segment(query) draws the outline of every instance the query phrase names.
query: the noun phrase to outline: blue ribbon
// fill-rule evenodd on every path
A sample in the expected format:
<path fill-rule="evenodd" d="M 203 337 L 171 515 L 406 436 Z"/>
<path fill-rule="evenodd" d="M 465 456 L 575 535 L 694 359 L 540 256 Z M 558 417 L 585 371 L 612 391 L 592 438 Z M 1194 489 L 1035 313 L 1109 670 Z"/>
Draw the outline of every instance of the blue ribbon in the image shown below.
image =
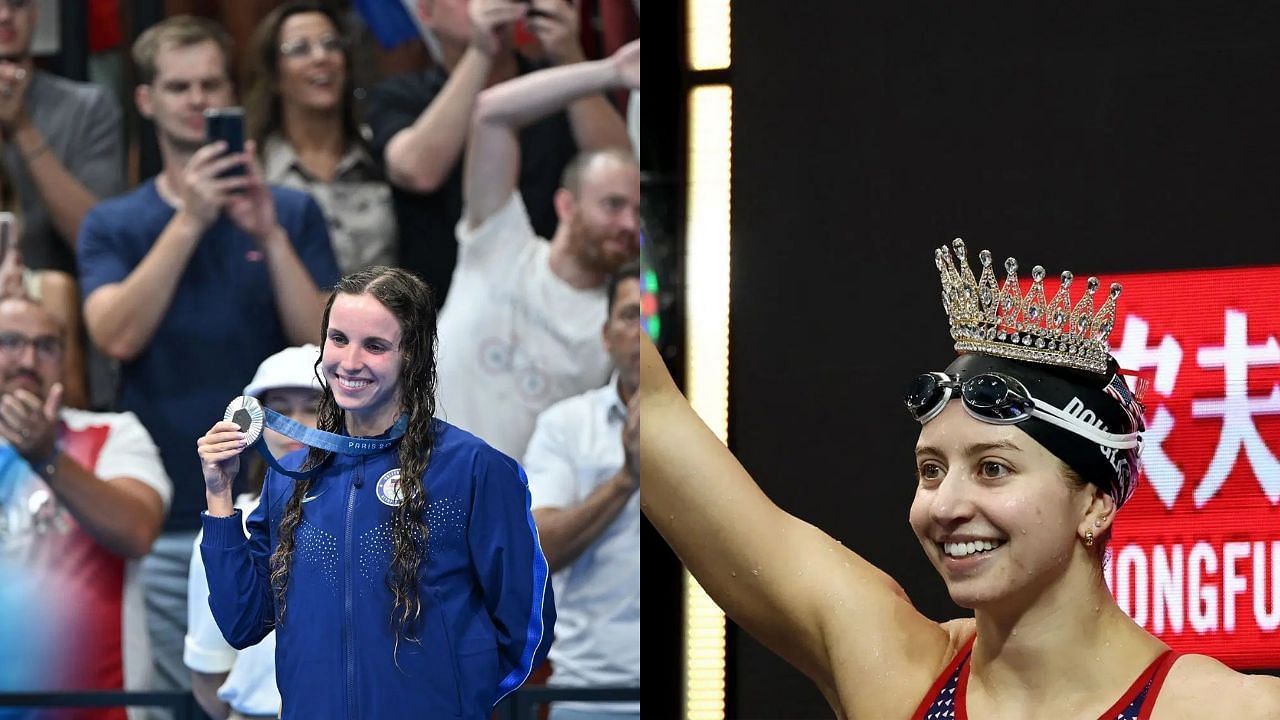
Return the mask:
<path fill-rule="evenodd" d="M 343 455 L 360 456 L 374 454 L 394 445 L 405 433 L 409 420 L 408 414 L 402 414 L 385 437 L 369 438 L 352 437 L 329 432 L 306 426 L 263 406 L 264 416 L 264 426 L 309 446 Z M 306 479 L 320 471 L 319 465 L 306 471 L 294 471 L 283 468 L 273 456 L 261 436 L 253 445 L 267 463 L 278 473 L 297 479 Z"/>

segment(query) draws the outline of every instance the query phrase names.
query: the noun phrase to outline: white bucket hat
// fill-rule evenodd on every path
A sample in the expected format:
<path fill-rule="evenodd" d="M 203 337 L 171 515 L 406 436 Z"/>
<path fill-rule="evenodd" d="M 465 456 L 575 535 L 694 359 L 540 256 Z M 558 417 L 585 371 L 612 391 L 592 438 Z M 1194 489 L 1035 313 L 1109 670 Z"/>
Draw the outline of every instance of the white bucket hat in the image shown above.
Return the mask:
<path fill-rule="evenodd" d="M 321 387 L 315 375 L 315 364 L 320 355 L 320 348 L 312 343 L 300 346 L 287 348 L 270 356 L 260 364 L 254 377 L 249 385 L 245 387 L 243 394 L 260 398 L 267 390 L 282 388 L 299 388 L 320 391 Z"/>

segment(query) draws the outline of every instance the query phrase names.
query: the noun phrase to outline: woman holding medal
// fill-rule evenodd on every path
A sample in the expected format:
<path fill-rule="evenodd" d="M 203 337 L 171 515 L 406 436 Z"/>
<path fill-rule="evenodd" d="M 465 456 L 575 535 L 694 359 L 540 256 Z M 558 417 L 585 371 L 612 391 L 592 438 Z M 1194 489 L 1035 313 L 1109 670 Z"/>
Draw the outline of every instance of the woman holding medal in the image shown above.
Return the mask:
<path fill-rule="evenodd" d="M 213 718 L 239 720 L 262 717 L 276 718 L 280 710 L 280 696 L 275 683 L 275 637 L 270 633 L 258 644 L 238 652 L 226 644 L 207 604 L 208 584 L 199 548 L 203 535 L 199 534 L 196 540 L 189 571 L 188 596 L 199 600 L 187 604 L 188 621 L 183 653 L 184 664 L 191 670 L 193 692 L 199 704 Z M 314 429 L 321 392 L 314 368 L 320 354 L 319 346 L 308 344 L 284 349 L 262 361 L 249 385 L 244 388 L 244 395 L 256 398 L 263 406 Z M 248 491 L 236 498 L 236 507 L 249 514 L 258 506 L 268 464 L 260 457 L 254 456 L 248 460 L 247 477 Z M 295 440 L 274 430 L 264 429 L 261 438 L 273 456 L 281 457 L 304 447 Z"/>
<path fill-rule="evenodd" d="M 905 396 L 908 413 L 921 425 L 915 453 L 916 497 L 905 515 L 956 604 L 973 610 L 973 616 L 941 623 L 921 615 L 892 577 L 820 530 L 778 508 L 683 400 L 650 342 L 641 347 L 641 507 L 713 600 L 741 627 L 815 681 L 839 718 L 983 719 L 1042 718 L 1122 720 L 1280 717 L 1280 679 L 1243 675 L 1204 655 L 1178 655 L 1135 623 L 1117 606 L 1103 579 L 1104 551 L 1113 521 L 1137 483 L 1143 409 L 1107 349 L 1120 289 L 1116 284 L 1095 313 L 1096 278 L 1072 305 L 1068 272 L 1052 300 L 1046 300 L 1043 268 L 1034 268 L 1031 290 L 1023 297 L 1011 259 L 1003 287 L 997 286 L 989 252 L 981 253 L 981 278 L 976 280 L 961 242 L 934 255 L 942 279 L 944 306 L 960 356 L 943 370 L 918 375 Z"/>
<path fill-rule="evenodd" d="M 518 464 L 464 431 L 434 418 L 436 316 L 429 288 L 414 275 L 399 269 L 375 267 L 347 276 L 337 286 L 323 314 L 323 348 L 316 369 L 324 385 L 315 432 L 290 426 L 266 411 L 266 425 L 286 430 L 312 449 L 270 462 L 259 507 L 247 518 L 248 538 L 232 503 L 231 486 L 243 449 L 254 443 L 259 426 L 243 433 L 235 422 L 217 422 L 197 443 L 206 481 L 208 506 L 201 549 L 210 588 L 209 605 L 227 641 L 236 648 L 250 646 L 275 629 L 277 679 L 285 719 L 322 717 L 375 718 L 435 716 L 481 720 L 542 661 L 551 641 L 554 613 L 546 562 L 539 547 L 525 477 Z"/>

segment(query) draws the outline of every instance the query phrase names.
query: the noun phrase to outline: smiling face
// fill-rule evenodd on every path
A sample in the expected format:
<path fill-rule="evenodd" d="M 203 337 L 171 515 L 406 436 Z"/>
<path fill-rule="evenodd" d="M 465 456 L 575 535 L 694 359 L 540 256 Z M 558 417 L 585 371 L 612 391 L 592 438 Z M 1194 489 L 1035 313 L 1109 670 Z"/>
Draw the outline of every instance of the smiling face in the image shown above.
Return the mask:
<path fill-rule="evenodd" d="M 917 488 L 908 519 L 926 554 L 945 581 L 954 602 L 968 608 L 1032 598 L 1065 574 L 1079 544 L 1078 533 L 1094 494 L 1092 487 L 1074 488 L 1064 477 L 1064 465 L 1031 437 L 1012 426 L 983 423 L 969 416 L 955 399 L 938 416 L 923 426 L 916 448 Z"/>
<path fill-rule="evenodd" d="M 337 405 L 346 412 L 348 432 L 354 435 L 373 435 L 383 432 L 393 424 L 401 411 L 400 379 L 403 356 L 401 349 L 401 327 L 396 317 L 372 295 L 337 294 L 331 309 L 322 358 L 322 371 Z"/>
<path fill-rule="evenodd" d="M 630 161 L 625 162 L 610 154 L 598 154 L 582 169 L 580 190 L 575 197 L 569 191 L 563 203 L 565 212 L 560 221 L 568 223 L 569 247 L 583 266 L 608 275 L 639 255 L 640 176 L 638 167 Z"/>
<path fill-rule="evenodd" d="M 281 100 L 284 105 L 319 111 L 330 111 L 339 107 L 345 85 L 346 71 L 345 51 L 342 39 L 332 21 L 322 12 L 304 12 L 291 15 L 285 19 L 280 28 L 277 55 L 277 68 Z"/>

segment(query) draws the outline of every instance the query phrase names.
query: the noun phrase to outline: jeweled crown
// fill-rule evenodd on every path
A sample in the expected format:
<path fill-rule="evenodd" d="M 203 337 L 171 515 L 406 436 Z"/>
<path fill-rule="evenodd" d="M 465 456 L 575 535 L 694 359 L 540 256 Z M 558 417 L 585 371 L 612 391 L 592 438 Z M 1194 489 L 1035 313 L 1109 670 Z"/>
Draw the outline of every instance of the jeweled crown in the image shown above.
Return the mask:
<path fill-rule="evenodd" d="M 1038 265 L 1032 268 L 1032 284 L 1026 295 L 1022 295 L 1017 275 L 1018 265 L 1013 257 L 1004 262 L 1006 277 L 998 286 L 990 252 L 983 250 L 978 255 L 983 270 L 976 280 L 970 267 L 964 242 L 958 238 L 953 242 L 954 254 L 945 245 L 935 251 L 935 261 L 941 276 L 943 305 L 948 315 L 951 335 L 957 352 L 979 352 L 1012 359 L 1060 366 L 1106 375 L 1109 355 L 1108 339 L 1115 323 L 1116 302 L 1121 292 L 1121 284 L 1113 283 L 1105 301 L 1095 313 L 1095 298 L 1100 282 L 1095 276 L 1088 279 L 1085 293 L 1073 306 L 1070 296 L 1073 275 L 1068 271 L 1062 272 L 1060 285 L 1052 299 L 1047 301 L 1044 287 L 1045 269 Z"/>

